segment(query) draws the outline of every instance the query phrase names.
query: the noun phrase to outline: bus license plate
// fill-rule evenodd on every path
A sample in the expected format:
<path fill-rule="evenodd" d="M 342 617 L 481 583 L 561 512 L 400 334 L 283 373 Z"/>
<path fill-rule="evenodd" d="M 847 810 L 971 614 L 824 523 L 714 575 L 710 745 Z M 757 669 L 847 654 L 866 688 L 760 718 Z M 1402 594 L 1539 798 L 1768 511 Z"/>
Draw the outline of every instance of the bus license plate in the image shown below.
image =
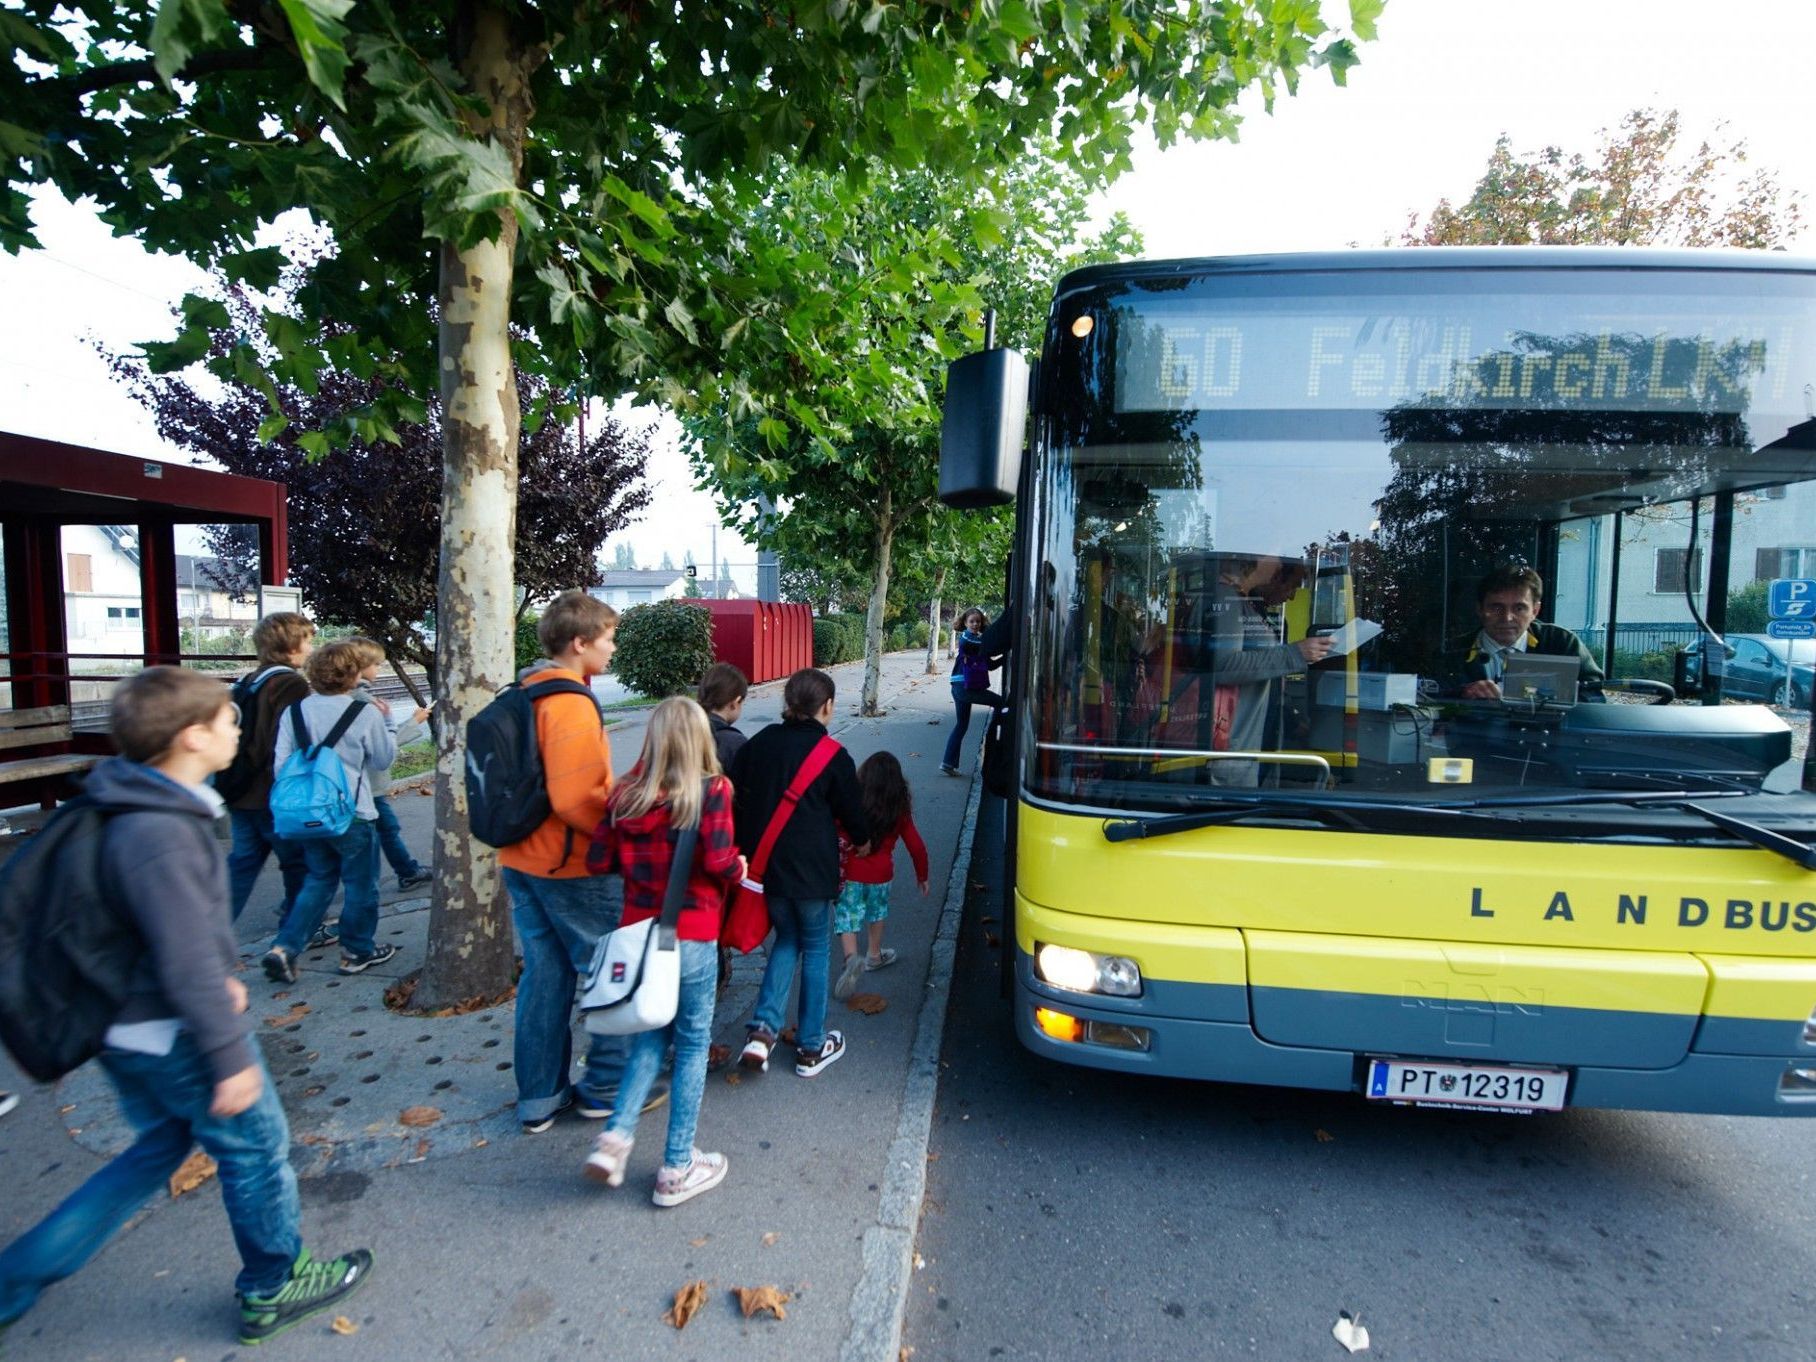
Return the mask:
<path fill-rule="evenodd" d="M 1563 1071 L 1482 1065 L 1462 1065 L 1384 1060 L 1371 1060 L 1366 1094 L 1371 1100 L 1451 1106 L 1556 1111 L 1564 1107 L 1567 1076 Z"/>

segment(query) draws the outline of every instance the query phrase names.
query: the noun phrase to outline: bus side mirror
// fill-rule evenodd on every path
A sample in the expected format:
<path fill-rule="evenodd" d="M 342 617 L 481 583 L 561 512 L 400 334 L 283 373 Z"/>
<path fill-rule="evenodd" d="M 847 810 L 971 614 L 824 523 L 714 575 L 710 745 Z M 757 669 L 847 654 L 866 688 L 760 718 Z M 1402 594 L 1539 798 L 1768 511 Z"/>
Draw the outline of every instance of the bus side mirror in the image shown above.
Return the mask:
<path fill-rule="evenodd" d="M 941 433 L 940 501 L 958 510 L 1012 503 L 1016 495 L 1024 438 L 1029 380 L 1028 363 L 1017 351 L 997 348 L 963 357 L 949 365 Z"/>

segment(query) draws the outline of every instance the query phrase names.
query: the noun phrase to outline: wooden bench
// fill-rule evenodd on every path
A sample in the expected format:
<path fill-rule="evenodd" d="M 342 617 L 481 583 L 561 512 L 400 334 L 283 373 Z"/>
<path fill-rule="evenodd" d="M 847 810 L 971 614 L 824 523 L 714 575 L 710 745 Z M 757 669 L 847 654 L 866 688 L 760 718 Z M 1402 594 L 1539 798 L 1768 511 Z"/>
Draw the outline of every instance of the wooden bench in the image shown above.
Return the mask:
<path fill-rule="evenodd" d="M 73 741 L 70 707 L 65 704 L 21 710 L 0 710 L 0 754 L 12 749 L 65 746 Z M 63 779 L 88 769 L 101 760 L 97 756 L 66 752 L 55 752 L 0 760 L 0 787 L 30 782 L 39 788 L 38 800 L 47 808 L 54 804 L 56 789 Z"/>

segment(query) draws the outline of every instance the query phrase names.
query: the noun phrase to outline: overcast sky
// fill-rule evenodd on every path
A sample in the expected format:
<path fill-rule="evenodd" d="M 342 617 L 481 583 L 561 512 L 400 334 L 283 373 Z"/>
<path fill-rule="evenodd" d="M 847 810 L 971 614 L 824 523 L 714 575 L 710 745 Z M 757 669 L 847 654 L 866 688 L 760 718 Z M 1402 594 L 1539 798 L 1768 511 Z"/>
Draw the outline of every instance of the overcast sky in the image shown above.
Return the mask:
<path fill-rule="evenodd" d="M 1155 257 L 1328 249 L 1377 244 L 1442 197 L 1466 198 L 1501 132 L 1523 151 L 1549 143 L 1590 154 L 1599 132 L 1639 105 L 1679 109 L 1691 137 L 1708 136 L 1721 121 L 1750 144 L 1753 165 L 1771 167 L 1816 210 L 1816 86 L 1808 67 L 1816 41 L 1816 4 L 1808 0 L 1492 0 L 1389 0 L 1377 43 L 1366 45 L 1345 89 L 1335 89 L 1325 73 L 1307 73 L 1299 97 L 1279 100 L 1271 118 L 1254 101 L 1239 142 L 1144 151 L 1133 173 L 1100 198 L 1101 210 L 1129 213 Z M 0 294 L 8 323 L 0 329 L 0 428 L 144 456 L 185 457 L 159 443 L 144 415 L 107 376 L 86 338 L 92 335 L 117 348 L 172 332 L 167 305 L 201 280 L 192 268 L 117 240 L 82 207 L 41 196 L 35 211 L 45 249 L 17 259 L 0 254 Z M 689 549 L 705 563 L 714 516 L 711 499 L 695 491 L 671 437 L 650 467 L 658 495 L 652 512 L 626 536 L 646 563 Z M 755 557 L 721 530 L 719 552 L 739 566 Z M 1327 13 L 1345 17 L 1346 5 L 1326 3 Z"/>

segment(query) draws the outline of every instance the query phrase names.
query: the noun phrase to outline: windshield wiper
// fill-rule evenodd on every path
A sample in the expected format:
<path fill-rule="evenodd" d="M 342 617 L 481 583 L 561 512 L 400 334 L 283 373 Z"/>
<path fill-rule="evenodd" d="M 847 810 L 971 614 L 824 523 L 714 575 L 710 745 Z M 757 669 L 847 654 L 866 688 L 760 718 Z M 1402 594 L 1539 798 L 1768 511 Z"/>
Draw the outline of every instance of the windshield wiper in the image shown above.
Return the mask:
<path fill-rule="evenodd" d="M 1229 824 L 1255 817 L 1277 816 L 1287 811 L 1329 822 L 1335 820 L 1360 831 L 1364 824 L 1353 816 L 1358 813 L 1390 813 L 1397 816 L 1430 814 L 1442 818 L 1489 820 L 1491 816 L 1472 812 L 1465 807 L 1352 800 L 1324 801 L 1305 797 L 1257 796 L 1222 802 L 1219 807 L 1188 813 L 1147 818 L 1107 819 L 1102 826 L 1106 841 L 1119 842 L 1180 833 L 1205 827 Z"/>
<path fill-rule="evenodd" d="M 1672 806 L 1703 818 L 1712 825 L 1742 840 L 1785 857 L 1805 869 L 1816 870 L 1816 846 L 1763 826 L 1688 802 Z"/>

